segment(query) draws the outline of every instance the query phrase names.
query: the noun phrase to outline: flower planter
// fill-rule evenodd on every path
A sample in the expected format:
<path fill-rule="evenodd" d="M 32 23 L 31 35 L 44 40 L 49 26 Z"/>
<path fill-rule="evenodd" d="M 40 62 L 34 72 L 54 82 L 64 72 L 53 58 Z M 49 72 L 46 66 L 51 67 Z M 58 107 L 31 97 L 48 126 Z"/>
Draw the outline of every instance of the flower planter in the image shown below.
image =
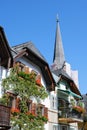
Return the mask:
<path fill-rule="evenodd" d="M 10 128 L 10 107 L 6 106 L 0 104 L 0 128 L 2 128 L 2 130 L 5 129 L 6 130 Z"/>
<path fill-rule="evenodd" d="M 74 106 L 73 109 L 74 110 L 80 113 L 84 113 L 85 111 L 85 109 L 79 106 Z"/>

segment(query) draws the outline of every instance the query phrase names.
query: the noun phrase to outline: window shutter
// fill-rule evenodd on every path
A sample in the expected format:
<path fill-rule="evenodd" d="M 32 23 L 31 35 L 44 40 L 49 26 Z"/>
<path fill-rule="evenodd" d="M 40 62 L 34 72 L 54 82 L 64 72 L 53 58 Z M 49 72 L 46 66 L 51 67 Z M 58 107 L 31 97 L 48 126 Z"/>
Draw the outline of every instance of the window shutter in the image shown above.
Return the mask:
<path fill-rule="evenodd" d="M 18 98 L 16 98 L 16 106 L 14 106 L 18 109 L 19 109 L 19 105 L 20 99 Z"/>
<path fill-rule="evenodd" d="M 36 115 L 36 104 L 34 103 L 32 103 L 32 114 L 35 115 Z"/>
<path fill-rule="evenodd" d="M 47 119 L 48 117 L 48 108 L 46 107 L 44 107 L 44 115 Z"/>

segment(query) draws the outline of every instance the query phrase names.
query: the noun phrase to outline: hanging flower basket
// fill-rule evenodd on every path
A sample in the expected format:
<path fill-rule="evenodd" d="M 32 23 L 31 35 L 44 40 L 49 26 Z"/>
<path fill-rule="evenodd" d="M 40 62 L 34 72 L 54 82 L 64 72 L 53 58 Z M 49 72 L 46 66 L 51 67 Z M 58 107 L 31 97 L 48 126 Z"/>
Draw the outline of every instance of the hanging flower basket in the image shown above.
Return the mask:
<path fill-rule="evenodd" d="M 82 113 L 86 112 L 85 111 L 85 109 L 79 106 L 74 106 L 73 109 L 74 110 L 77 112 Z"/>
<path fill-rule="evenodd" d="M 9 127 L 10 129 L 10 107 L 2 105 L 1 103 L 0 105 L 0 127 L 2 128 L 3 127 L 8 129 Z"/>

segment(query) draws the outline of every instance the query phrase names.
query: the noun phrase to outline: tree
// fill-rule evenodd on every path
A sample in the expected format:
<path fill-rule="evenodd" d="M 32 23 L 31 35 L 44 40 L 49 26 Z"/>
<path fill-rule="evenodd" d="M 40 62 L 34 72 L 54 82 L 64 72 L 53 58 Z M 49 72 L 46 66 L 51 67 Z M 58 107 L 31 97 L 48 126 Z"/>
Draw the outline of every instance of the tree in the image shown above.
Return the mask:
<path fill-rule="evenodd" d="M 1 99 L 2 100 L 0 101 L 5 103 L 5 105 L 9 105 L 10 103 L 10 97 L 7 93 L 8 90 L 11 90 L 16 96 L 17 94 L 17 98 L 18 96 L 20 100 L 18 106 L 19 104 L 19 111 L 14 111 L 16 112 L 12 111 L 11 114 L 11 124 L 14 128 L 15 130 L 15 128 L 19 130 L 23 129 L 24 130 L 35 130 L 33 129 L 39 130 L 43 130 L 44 128 L 44 122 L 48 121 L 47 120 L 47 118 L 41 115 L 41 114 L 38 109 L 37 111 L 37 115 L 33 115 L 32 113 L 28 113 L 28 109 L 27 104 L 29 100 L 30 100 L 32 96 L 33 97 L 37 100 L 37 104 L 39 100 L 44 99 L 48 96 L 48 95 L 44 87 L 42 86 L 38 86 L 36 83 L 35 79 L 35 75 L 32 73 L 28 74 L 24 73 L 26 72 L 18 71 L 18 67 L 15 67 L 11 69 L 10 74 L 9 76 L 2 81 L 3 91 L 3 95 Z"/>

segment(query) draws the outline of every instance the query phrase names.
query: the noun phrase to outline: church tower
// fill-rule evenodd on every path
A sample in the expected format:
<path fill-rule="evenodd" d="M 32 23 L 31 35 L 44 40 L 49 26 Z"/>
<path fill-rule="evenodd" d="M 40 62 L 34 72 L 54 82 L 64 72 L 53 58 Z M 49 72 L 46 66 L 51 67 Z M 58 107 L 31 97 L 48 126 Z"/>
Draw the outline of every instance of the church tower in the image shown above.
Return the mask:
<path fill-rule="evenodd" d="M 62 41 L 60 29 L 59 22 L 58 18 L 57 17 L 56 24 L 56 29 L 55 42 L 54 51 L 53 64 L 54 67 L 53 68 L 54 70 L 63 68 L 65 61 L 64 51 Z"/>
<path fill-rule="evenodd" d="M 71 69 L 71 65 L 65 61 L 65 58 L 63 45 L 61 35 L 59 23 L 58 17 L 57 16 L 56 23 L 56 27 L 55 42 L 54 49 L 53 64 L 51 66 L 51 71 L 57 75 L 61 72 L 61 73 L 65 75 L 69 78 L 72 78 L 78 87 L 79 87 L 78 78 L 78 71 L 77 70 L 73 70 Z"/>

